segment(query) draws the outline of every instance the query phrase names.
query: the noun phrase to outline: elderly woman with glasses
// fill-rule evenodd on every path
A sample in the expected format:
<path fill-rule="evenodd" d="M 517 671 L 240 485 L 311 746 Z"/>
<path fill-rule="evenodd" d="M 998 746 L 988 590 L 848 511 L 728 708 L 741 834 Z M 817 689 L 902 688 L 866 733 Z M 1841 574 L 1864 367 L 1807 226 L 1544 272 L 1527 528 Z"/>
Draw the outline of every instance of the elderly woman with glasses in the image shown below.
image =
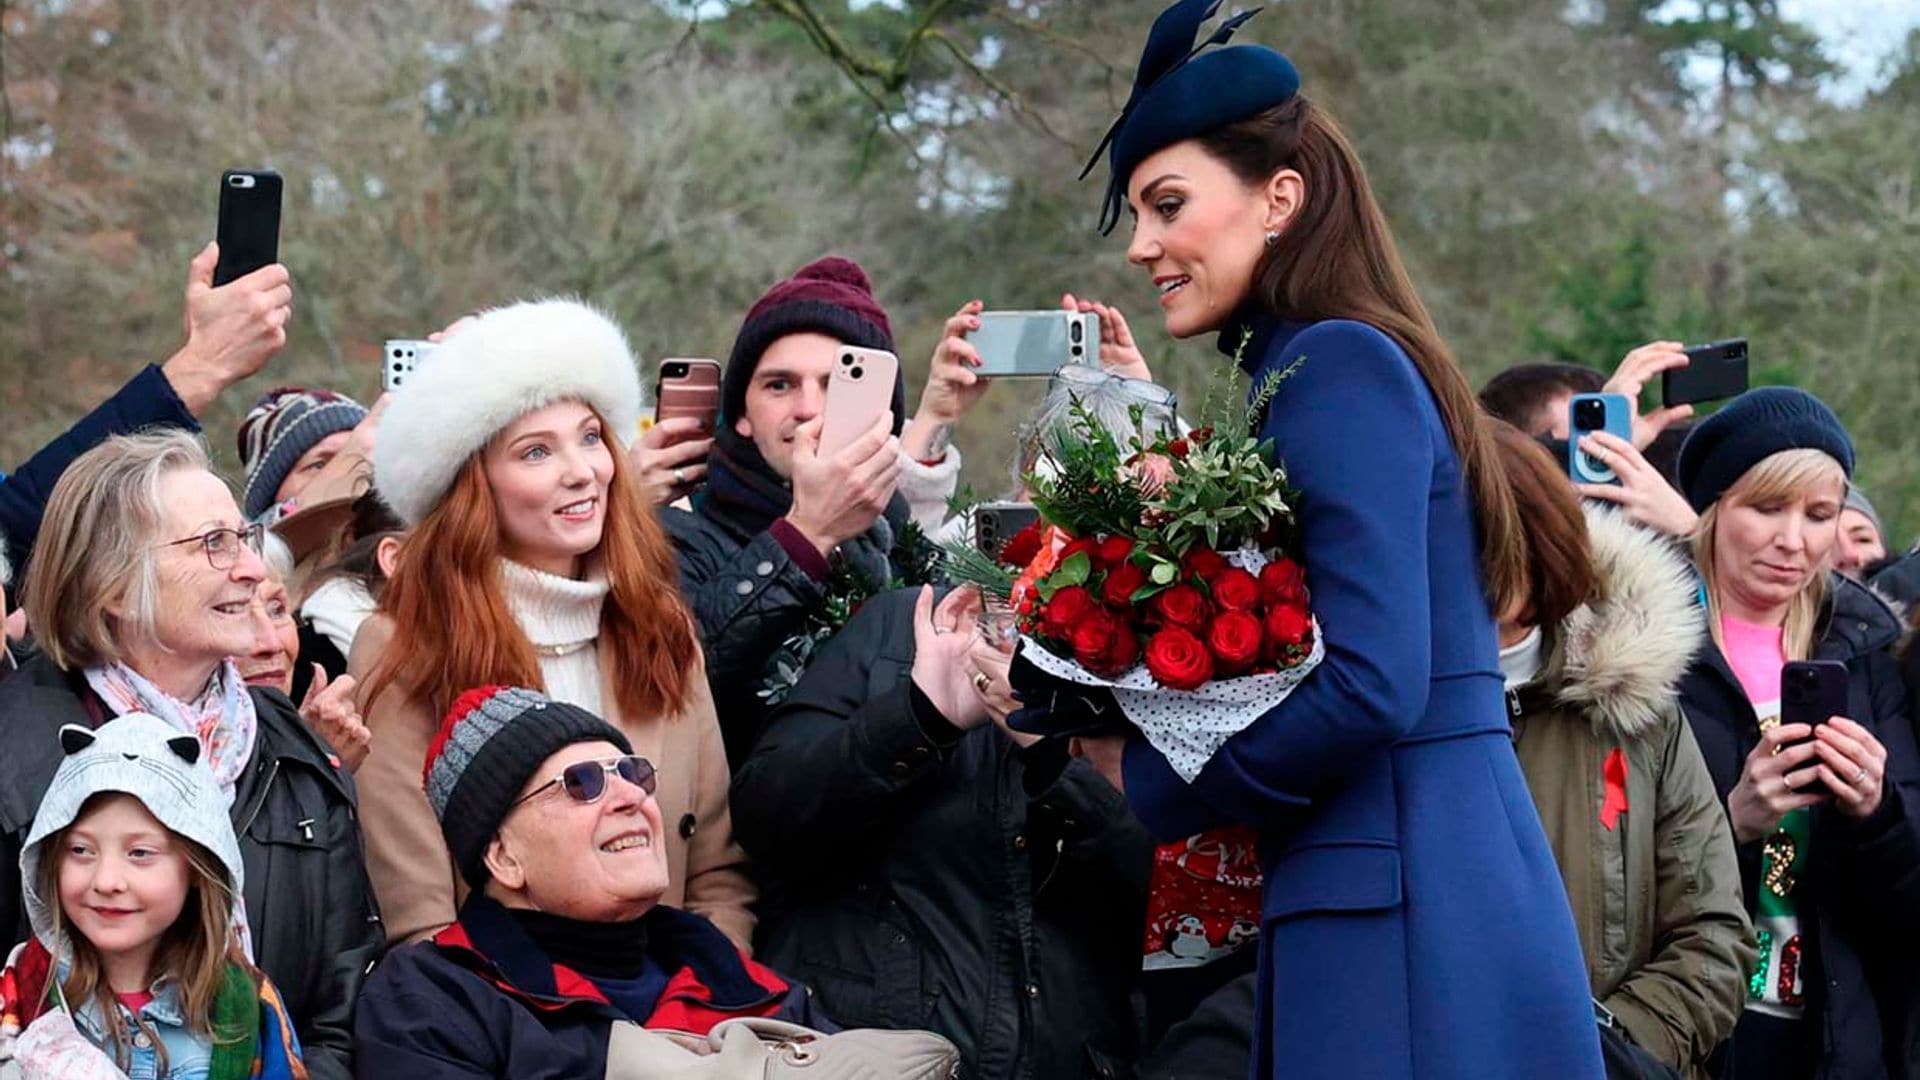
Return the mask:
<path fill-rule="evenodd" d="M 260 555 L 261 526 L 247 524 L 225 482 L 213 473 L 203 444 L 183 432 L 114 437 L 77 459 L 56 484 L 25 584 L 25 606 L 42 651 L 0 686 L 0 734 L 8 749 L 0 758 L 0 930 L 9 944 L 26 938 L 18 865 L 22 842 L 61 757 L 57 732 L 68 723 L 94 728 L 121 714 L 147 712 L 196 737 L 226 795 L 244 861 L 243 942 L 252 960 L 279 986 L 314 1078 L 349 1077 L 353 1001 L 383 938 L 364 867 L 351 782 L 328 744 L 308 728 L 284 693 L 246 685 L 233 659 L 253 652 L 266 629 L 254 601 L 267 572 Z"/>
<path fill-rule="evenodd" d="M 453 923 L 426 940 L 396 948 L 370 978 L 355 1026 L 361 1076 L 436 1078 L 651 1076 L 641 1059 L 656 1041 L 643 1030 L 664 1028 L 703 1036 L 730 1017 L 759 1017 L 822 1026 L 807 989 L 750 960 L 708 918 L 663 903 L 673 877 L 655 769 L 621 730 L 587 710 L 529 689 L 493 686 L 460 694 L 425 753 L 423 787 L 447 849 L 469 891 Z"/>

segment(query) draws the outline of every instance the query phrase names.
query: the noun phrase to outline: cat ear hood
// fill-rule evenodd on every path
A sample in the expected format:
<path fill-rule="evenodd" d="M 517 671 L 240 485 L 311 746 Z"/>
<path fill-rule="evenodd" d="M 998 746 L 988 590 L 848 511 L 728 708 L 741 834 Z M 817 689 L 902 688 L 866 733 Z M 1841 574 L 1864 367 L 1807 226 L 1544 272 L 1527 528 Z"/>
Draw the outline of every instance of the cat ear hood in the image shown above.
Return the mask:
<path fill-rule="evenodd" d="M 52 911 L 58 895 L 43 895 L 39 867 L 43 842 L 56 837 L 76 820 L 90 797 L 108 791 L 136 797 L 165 828 L 208 849 L 224 871 L 235 897 L 243 890 L 242 862 L 225 795 L 203 758 L 199 740 L 146 713 L 129 713 L 92 730 L 79 725 L 64 725 L 58 736 L 65 755 L 42 800 L 19 859 L 24 898 L 34 933 L 52 951 Z"/>

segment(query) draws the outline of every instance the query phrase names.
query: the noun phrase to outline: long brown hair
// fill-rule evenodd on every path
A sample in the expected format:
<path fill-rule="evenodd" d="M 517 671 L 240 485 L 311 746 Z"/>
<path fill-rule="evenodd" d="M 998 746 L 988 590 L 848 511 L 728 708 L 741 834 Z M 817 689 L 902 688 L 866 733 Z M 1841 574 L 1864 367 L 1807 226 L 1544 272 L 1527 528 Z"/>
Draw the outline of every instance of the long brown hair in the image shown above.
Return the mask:
<path fill-rule="evenodd" d="M 1473 496 L 1485 592 L 1494 611 L 1507 611 L 1522 592 L 1527 552 L 1514 498 L 1499 467 L 1495 445 L 1473 391 L 1413 287 L 1357 155 L 1331 115 L 1298 94 L 1284 105 L 1200 137 L 1199 144 L 1248 184 L 1265 184 L 1280 169 L 1294 169 L 1303 176 L 1306 199 L 1280 241 L 1268 248 L 1255 272 L 1252 295 L 1272 313 L 1289 320 L 1350 319 L 1368 323 L 1390 336 L 1408 353 L 1433 395 Z"/>
<path fill-rule="evenodd" d="M 449 492 L 407 537 L 379 605 L 395 622 L 394 635 L 369 680 L 369 703 L 392 685 L 424 698 L 436 717 L 449 708 L 460 693 L 477 686 L 500 684 L 545 689 L 536 651 L 508 605 L 501 572 L 502 544 L 492 491 L 484 474 L 484 449 L 468 457 Z M 628 720 L 679 715 L 689 695 L 698 647 L 689 614 L 677 591 L 677 566 L 667 537 L 625 470 L 625 449 L 596 409 L 613 463 L 605 529 L 598 553 L 610 590 L 602 609 L 600 645 L 604 662 L 611 662 L 616 703 Z"/>
<path fill-rule="evenodd" d="M 1522 583 L 1524 602 L 1517 611 L 1496 612 L 1499 617 L 1515 615 L 1516 621 L 1552 630 L 1581 605 L 1604 598 L 1584 511 L 1569 479 L 1544 446 L 1504 420 L 1490 417 L 1488 426 L 1499 453 L 1498 459 L 1512 489 L 1518 510 L 1528 524 L 1523 536 L 1527 555 Z"/>
<path fill-rule="evenodd" d="M 232 912 L 234 898 L 226 871 L 206 847 L 169 829 L 170 841 L 183 852 L 189 871 L 188 896 L 179 918 L 164 932 L 153 958 L 153 978 L 171 977 L 177 985 L 188 1030 L 221 1045 L 246 1039 L 245 1031 L 216 1031 L 214 1008 L 230 964 L 236 965 L 258 984 L 258 977 L 234 942 Z M 40 896 L 49 897 L 54 955 L 66 954 L 70 970 L 59 987 L 70 1009 L 92 1002 L 105 1021 L 106 1051 L 123 1071 L 130 1067 L 133 1030 L 145 1032 L 157 1054 L 160 1073 L 167 1072 L 165 1048 L 143 1019 L 135 1015 L 132 1030 L 125 1022 L 97 950 L 85 936 L 72 930 L 59 899 L 59 873 L 71 826 L 43 843 L 37 866 Z M 86 800 L 75 820 L 75 825 L 105 798 L 133 796 L 103 790 Z"/>

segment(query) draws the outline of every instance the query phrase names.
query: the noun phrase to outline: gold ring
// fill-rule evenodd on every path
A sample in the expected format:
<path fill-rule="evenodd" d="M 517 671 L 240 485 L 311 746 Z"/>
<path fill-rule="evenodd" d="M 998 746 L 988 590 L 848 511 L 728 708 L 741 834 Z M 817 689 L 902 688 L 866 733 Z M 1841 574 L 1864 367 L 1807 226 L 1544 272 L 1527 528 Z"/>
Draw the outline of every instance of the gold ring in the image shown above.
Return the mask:
<path fill-rule="evenodd" d="M 991 679 L 983 672 L 976 671 L 972 677 L 972 682 L 976 690 L 983 695 L 986 694 L 991 683 Z"/>

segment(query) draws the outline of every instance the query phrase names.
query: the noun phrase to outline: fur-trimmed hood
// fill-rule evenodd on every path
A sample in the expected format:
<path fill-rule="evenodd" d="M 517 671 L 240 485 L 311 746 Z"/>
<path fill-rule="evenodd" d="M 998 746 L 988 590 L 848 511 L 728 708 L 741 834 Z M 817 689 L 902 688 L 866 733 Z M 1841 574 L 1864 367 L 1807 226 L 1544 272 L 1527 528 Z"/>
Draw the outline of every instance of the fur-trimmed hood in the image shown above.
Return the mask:
<path fill-rule="evenodd" d="M 1697 580 L 1689 563 L 1667 538 L 1632 524 L 1613 509 L 1589 505 L 1586 510 L 1591 545 L 1606 599 L 1577 608 L 1549 636 L 1549 651 L 1536 685 L 1550 692 L 1555 703 L 1587 715 L 1598 733 L 1626 740 L 1652 732 L 1677 705 L 1679 683 L 1705 637 L 1705 618 L 1697 601 Z"/>

